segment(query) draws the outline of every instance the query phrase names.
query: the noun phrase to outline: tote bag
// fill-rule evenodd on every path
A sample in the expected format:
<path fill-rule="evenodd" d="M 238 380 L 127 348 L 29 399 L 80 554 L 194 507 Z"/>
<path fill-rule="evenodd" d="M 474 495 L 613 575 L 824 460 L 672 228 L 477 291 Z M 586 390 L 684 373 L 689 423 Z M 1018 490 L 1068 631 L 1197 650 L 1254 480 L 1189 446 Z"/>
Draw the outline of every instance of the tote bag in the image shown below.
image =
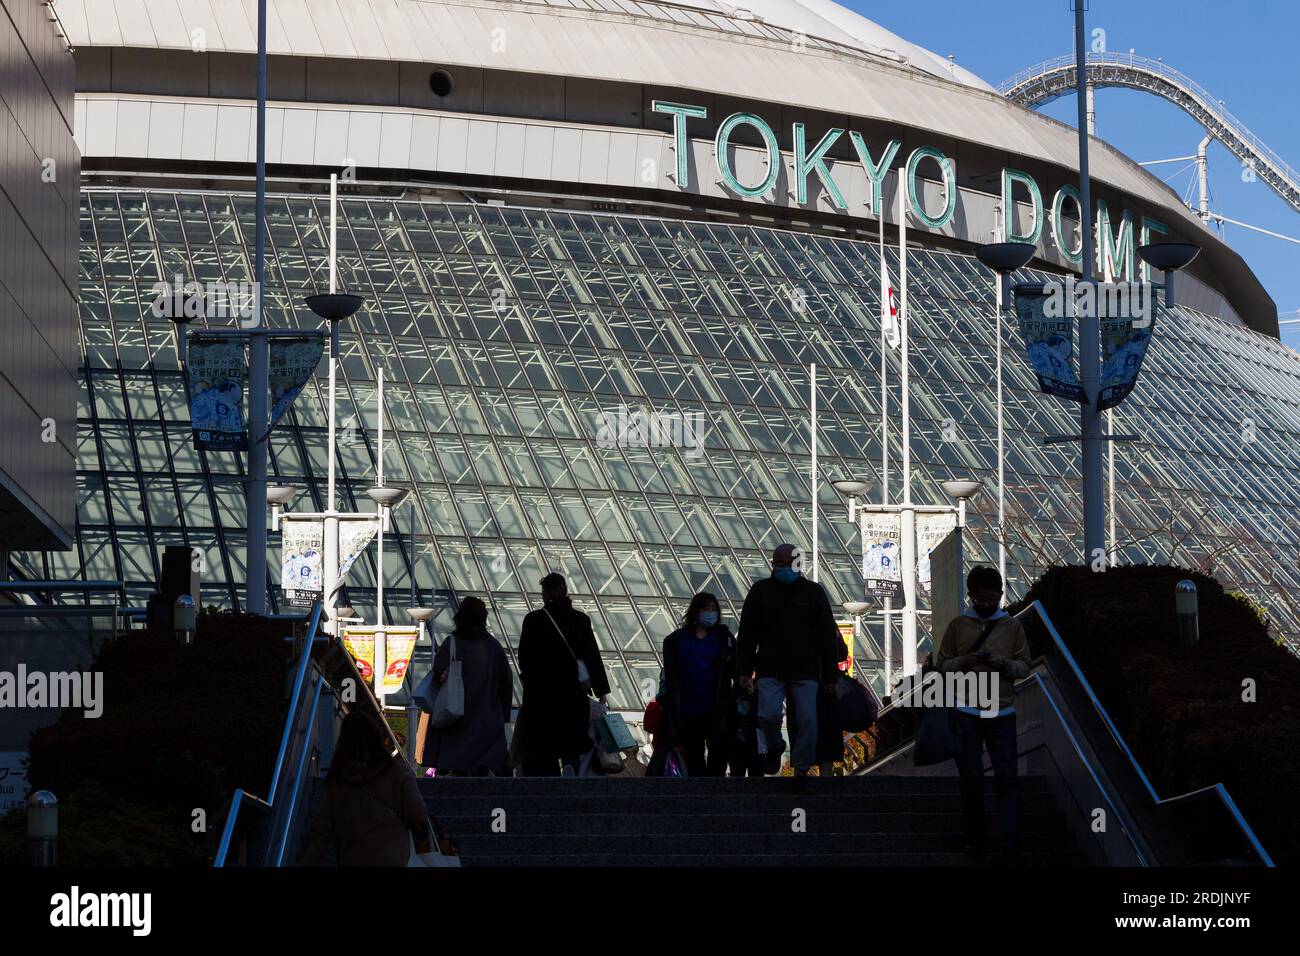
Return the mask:
<path fill-rule="evenodd" d="M 914 766 L 921 767 L 940 763 L 959 757 L 962 751 L 962 743 L 956 728 L 958 713 L 954 707 L 926 707 L 922 709 L 916 742 L 913 751 Z M 981 649 L 997 622 L 986 622 L 980 637 L 968 653 L 975 653 Z"/>
<path fill-rule="evenodd" d="M 451 725 L 463 717 L 465 708 L 462 663 L 456 657 L 455 635 L 449 637 L 450 643 L 450 658 L 446 679 L 437 687 L 430 715 L 430 725 L 437 730 Z"/>

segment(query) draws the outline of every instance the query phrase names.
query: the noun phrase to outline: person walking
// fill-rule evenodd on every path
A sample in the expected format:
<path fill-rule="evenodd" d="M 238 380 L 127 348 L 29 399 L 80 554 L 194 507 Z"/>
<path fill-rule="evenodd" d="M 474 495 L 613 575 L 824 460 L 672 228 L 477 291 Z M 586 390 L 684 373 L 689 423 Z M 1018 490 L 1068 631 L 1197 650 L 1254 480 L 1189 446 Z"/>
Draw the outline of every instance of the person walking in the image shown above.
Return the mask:
<path fill-rule="evenodd" d="M 819 584 L 802 577 L 800 553 L 793 545 L 783 543 L 773 551 L 771 576 L 753 583 L 742 607 L 737 656 L 738 679 L 749 689 L 757 677 L 759 752 L 765 755 L 764 773 L 779 773 L 782 710 L 788 706 L 791 760 L 796 776 L 806 776 L 815 761 L 818 731 L 817 712 L 819 689 L 833 690 L 843 642 L 839 638 L 827 594 Z"/>
<path fill-rule="evenodd" d="M 464 690 L 464 715 L 441 730 L 429 729 L 419 763 L 435 768 L 438 774 L 508 776 L 505 725 L 510 719 L 514 682 L 505 652 L 498 641 L 487 630 L 488 609 L 480 598 L 469 596 L 461 601 L 454 617 L 454 629 L 437 650 L 433 663 L 433 672 L 438 683 L 445 681 L 453 653 L 460 663 Z"/>
<path fill-rule="evenodd" d="M 320 805 L 312 818 L 301 859 L 303 866 L 319 866 L 332 846 L 339 866 L 406 866 L 413 845 L 423 852 L 431 841 L 431 829 L 426 809 L 416 778 L 402 760 L 393 755 L 393 747 L 377 715 L 370 710 L 354 709 L 343 719 Z"/>
<path fill-rule="evenodd" d="M 997 568 L 979 565 L 970 571 L 966 580 L 970 605 L 946 627 L 935 662 L 939 671 L 974 673 L 978 686 L 992 687 L 985 701 L 956 702 L 956 730 L 963 749 L 957 759 L 962 799 L 965 848 L 973 854 L 984 853 L 988 844 L 983 801 L 984 778 L 983 752 L 986 747 L 992 766 L 997 796 L 1002 851 L 1015 855 L 1021 849 L 1021 798 L 1018 782 L 1018 754 L 1013 682 L 1028 676 L 1030 656 L 1023 625 L 1002 608 L 1003 582 Z"/>
<path fill-rule="evenodd" d="M 720 620 L 720 606 L 714 594 L 702 591 L 690 600 L 681 626 L 666 637 L 663 646 L 663 686 L 658 698 L 666 711 L 669 741 L 683 751 L 689 776 L 722 776 L 726 769 L 729 745 L 727 730 L 733 704 L 732 681 L 734 669 L 735 641 L 730 631 Z"/>
<path fill-rule="evenodd" d="M 577 775 L 581 759 L 594 748 L 590 733 L 592 694 L 604 702 L 610 688 L 589 617 L 573 607 L 564 577 L 553 571 L 540 581 L 543 606 L 524 617 L 518 649 L 518 659 L 523 695 L 516 733 L 521 735 L 522 773 L 527 776 Z"/>

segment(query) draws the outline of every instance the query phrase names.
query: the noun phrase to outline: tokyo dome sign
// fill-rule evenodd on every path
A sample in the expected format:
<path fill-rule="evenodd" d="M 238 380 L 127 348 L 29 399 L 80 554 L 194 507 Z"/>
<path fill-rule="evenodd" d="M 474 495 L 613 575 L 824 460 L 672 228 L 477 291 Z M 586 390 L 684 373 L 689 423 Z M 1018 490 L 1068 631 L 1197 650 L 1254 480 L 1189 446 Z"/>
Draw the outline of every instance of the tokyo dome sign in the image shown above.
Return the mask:
<path fill-rule="evenodd" d="M 829 151 L 847 134 L 860 168 L 870 185 L 872 215 L 881 216 L 884 181 L 903 145 L 901 139 L 891 139 L 874 157 L 861 132 L 832 127 L 812 144 L 804 123 L 792 124 L 792 200 L 800 206 L 808 202 L 813 177 L 838 210 L 849 210 L 849 203 L 827 164 Z M 743 198 L 770 197 L 777 184 L 783 161 L 776 133 L 763 118 L 749 111 L 730 114 L 718 124 L 713 145 L 719 183 L 728 191 Z M 1048 210 L 1036 180 L 1025 172 L 1004 166 L 1001 177 L 1001 207 L 1005 240 L 1039 244 L 1050 221 L 1053 246 L 1066 262 L 1078 265 L 1082 259 L 1082 238 L 1064 222 L 1067 204 L 1072 204 L 1077 223 L 1081 199 L 1077 187 L 1064 184 L 1054 195 Z M 919 146 L 910 153 L 902 169 L 910 211 L 919 222 L 934 230 L 942 230 L 953 221 L 959 203 L 955 162 L 934 146 Z M 1152 233 L 1168 234 L 1168 227 L 1157 220 L 1142 216 L 1139 242 L 1134 242 L 1134 219 L 1129 209 L 1123 209 L 1115 226 L 1106 201 L 1098 200 L 1094 219 L 1098 233 L 1096 269 L 1117 279 L 1134 280 L 1136 246 L 1150 242 Z M 687 119 L 708 119 L 706 107 L 653 100 L 652 111 L 673 117 L 674 180 L 680 189 L 691 190 Z M 756 132 L 767 154 L 756 182 L 741 182 L 730 139 L 743 126 Z M 926 160 L 937 167 L 943 187 L 944 205 L 937 213 L 926 209 L 918 185 L 918 169 Z M 1032 215 L 1029 230 L 1016 225 L 1014 194 L 1017 184 L 1027 193 Z M 965 224 L 969 236 L 988 235 L 993 229 Z M 1142 279 L 1149 277 L 1144 263 Z"/>

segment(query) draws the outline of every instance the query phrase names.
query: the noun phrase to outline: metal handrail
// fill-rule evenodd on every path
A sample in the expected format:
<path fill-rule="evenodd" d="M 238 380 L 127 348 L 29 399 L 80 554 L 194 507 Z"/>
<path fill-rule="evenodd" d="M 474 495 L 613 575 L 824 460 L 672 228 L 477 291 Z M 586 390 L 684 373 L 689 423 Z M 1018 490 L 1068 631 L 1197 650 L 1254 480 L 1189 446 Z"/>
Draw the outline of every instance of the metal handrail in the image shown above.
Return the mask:
<path fill-rule="evenodd" d="M 299 703 L 302 698 L 305 679 L 309 672 L 313 646 L 321 618 L 322 604 L 317 602 L 311 614 L 305 642 L 300 654 L 291 697 L 275 765 L 271 784 L 267 798 L 263 799 L 241 788 L 235 789 L 226 817 L 213 866 L 220 867 L 225 865 L 233 838 L 241 807 L 247 802 L 268 813 L 273 812 L 288 756 L 288 751 L 295 729 L 298 725 Z M 306 726 L 310 728 L 314 720 L 315 704 L 318 700 L 321 686 L 318 682 L 312 709 L 312 717 Z"/>
<path fill-rule="evenodd" d="M 1274 867 L 1274 863 L 1222 783 L 1180 795 L 1162 798 L 1152 784 L 1149 778 L 1085 676 L 1040 602 L 1036 600 L 1014 616 L 1018 619 L 1032 611 L 1037 613 L 1058 650 L 1064 658 L 1115 742 L 1139 778 L 1154 806 L 1159 807 L 1185 800 L 1211 790 L 1215 792 L 1246 839 L 1265 866 Z"/>

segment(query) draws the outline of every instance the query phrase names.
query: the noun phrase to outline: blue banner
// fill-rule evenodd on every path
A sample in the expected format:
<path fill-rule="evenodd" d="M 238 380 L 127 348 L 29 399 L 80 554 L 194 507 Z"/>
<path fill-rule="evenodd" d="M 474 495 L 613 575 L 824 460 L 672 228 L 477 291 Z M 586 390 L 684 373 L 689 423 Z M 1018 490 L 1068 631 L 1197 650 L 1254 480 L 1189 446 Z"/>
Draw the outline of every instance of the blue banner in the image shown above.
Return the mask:
<path fill-rule="evenodd" d="M 1036 289 L 1022 285 L 1015 289 L 1015 305 L 1020 328 L 1024 338 L 1028 360 L 1036 375 L 1042 392 L 1078 402 L 1086 402 L 1087 398 L 1074 367 L 1073 356 L 1074 322 L 1069 309 L 1063 306 L 1061 293 L 1053 296 L 1040 287 Z M 1050 299 L 1054 308 L 1044 309 Z"/>
<path fill-rule="evenodd" d="M 243 340 L 238 338 L 193 335 L 187 346 L 186 372 L 190 390 L 190 409 L 195 448 L 199 450 L 226 451 L 243 451 L 248 449 L 248 438 L 243 406 L 247 364 Z"/>
<path fill-rule="evenodd" d="M 321 361 L 324 349 L 324 333 L 315 332 L 300 338 L 285 339 L 275 338 L 269 342 L 269 382 L 271 394 L 270 423 L 272 428 L 289 408 Z"/>
<path fill-rule="evenodd" d="M 1102 363 L 1098 404 L 1099 411 L 1119 405 L 1134 387 L 1154 329 L 1155 317 L 1153 308 L 1151 315 L 1143 323 L 1130 319 L 1102 319 L 1100 323 L 1102 346 Z"/>

